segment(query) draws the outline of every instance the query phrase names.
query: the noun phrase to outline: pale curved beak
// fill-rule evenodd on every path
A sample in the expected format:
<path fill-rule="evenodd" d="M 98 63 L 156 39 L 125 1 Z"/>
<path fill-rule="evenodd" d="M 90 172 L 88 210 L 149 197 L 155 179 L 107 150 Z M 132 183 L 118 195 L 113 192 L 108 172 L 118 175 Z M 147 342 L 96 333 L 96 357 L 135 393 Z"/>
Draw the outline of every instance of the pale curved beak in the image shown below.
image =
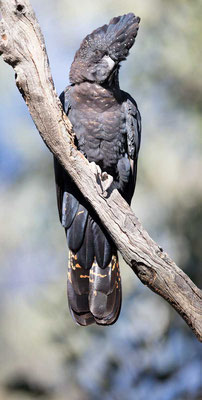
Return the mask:
<path fill-rule="evenodd" d="M 110 71 L 114 68 L 115 63 L 111 58 L 110 56 L 106 55 L 103 57 L 103 61 L 104 59 L 107 63 L 109 67 Z"/>

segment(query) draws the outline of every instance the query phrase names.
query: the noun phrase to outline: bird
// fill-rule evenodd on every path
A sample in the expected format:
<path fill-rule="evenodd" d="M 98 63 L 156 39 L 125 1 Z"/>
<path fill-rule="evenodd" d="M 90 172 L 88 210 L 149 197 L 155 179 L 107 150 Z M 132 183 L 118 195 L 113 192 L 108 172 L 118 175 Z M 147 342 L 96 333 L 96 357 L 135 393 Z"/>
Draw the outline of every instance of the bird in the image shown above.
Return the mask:
<path fill-rule="evenodd" d="M 126 201 L 130 204 L 136 186 L 137 163 L 141 137 L 141 117 L 136 101 L 128 94 L 119 88 L 119 75 L 120 63 L 126 59 L 135 41 L 139 27 L 140 19 L 131 12 L 111 19 L 109 23 L 100 27 L 85 37 L 76 53 L 70 69 L 69 78 L 70 83 L 60 95 L 63 108 L 71 123 L 75 134 L 75 144 L 78 149 L 90 163 L 95 163 L 100 170 L 113 178 L 111 189 L 117 189 Z M 69 252 L 69 257 L 67 277 L 67 290 L 70 313 L 77 324 L 83 326 L 87 326 L 94 323 L 106 326 L 114 324 L 118 318 L 120 313 L 122 297 L 121 292 L 121 281 L 117 249 L 109 233 L 104 227 L 95 211 L 81 193 L 72 179 L 60 164 L 58 160 L 54 157 L 54 164 L 57 199 L 60 221 L 65 230 Z"/>

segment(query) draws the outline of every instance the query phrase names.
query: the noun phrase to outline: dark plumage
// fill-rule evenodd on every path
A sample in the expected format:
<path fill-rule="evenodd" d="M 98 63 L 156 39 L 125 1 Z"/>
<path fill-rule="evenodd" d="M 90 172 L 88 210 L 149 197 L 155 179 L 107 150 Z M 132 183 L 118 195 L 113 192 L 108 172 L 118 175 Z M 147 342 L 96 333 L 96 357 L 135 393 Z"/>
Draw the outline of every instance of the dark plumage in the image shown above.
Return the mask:
<path fill-rule="evenodd" d="M 130 12 L 129 14 L 113 18 L 109 23 L 95 30 L 83 40 L 79 49 L 76 53 L 70 71 L 70 85 L 62 93 L 60 97 L 65 111 L 71 121 L 76 136 L 75 143 L 79 149 L 90 162 L 94 162 L 100 166 L 101 170 L 105 171 L 113 177 L 113 187 L 117 188 L 130 205 L 135 188 L 138 152 L 140 146 L 141 120 L 137 105 L 130 95 L 120 90 L 118 78 L 120 62 L 126 59 L 137 35 L 140 19 Z M 121 286 L 117 250 L 109 235 L 104 228 L 95 212 L 79 191 L 72 180 L 55 159 L 55 172 L 59 213 L 61 222 L 66 231 L 67 241 L 70 251 L 70 257 L 68 269 L 68 297 L 71 314 L 77 323 L 81 325 L 88 325 L 94 322 L 104 325 L 110 325 L 117 320 L 121 305 Z"/>

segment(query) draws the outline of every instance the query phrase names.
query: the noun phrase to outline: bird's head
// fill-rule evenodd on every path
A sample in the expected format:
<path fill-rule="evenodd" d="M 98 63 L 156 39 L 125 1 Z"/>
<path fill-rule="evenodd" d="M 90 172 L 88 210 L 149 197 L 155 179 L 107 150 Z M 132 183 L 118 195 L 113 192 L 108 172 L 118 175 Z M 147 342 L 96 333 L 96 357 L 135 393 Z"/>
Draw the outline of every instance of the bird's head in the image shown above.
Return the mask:
<path fill-rule="evenodd" d="M 78 83 L 86 81 L 101 83 L 106 82 L 115 71 L 118 70 L 120 62 L 126 59 L 129 53 L 130 48 L 133 46 L 139 27 L 140 18 L 135 16 L 132 12 L 126 15 L 115 17 L 110 21 L 108 25 L 105 25 L 95 30 L 90 34 L 86 36 L 76 54 L 70 70 L 70 83 Z"/>

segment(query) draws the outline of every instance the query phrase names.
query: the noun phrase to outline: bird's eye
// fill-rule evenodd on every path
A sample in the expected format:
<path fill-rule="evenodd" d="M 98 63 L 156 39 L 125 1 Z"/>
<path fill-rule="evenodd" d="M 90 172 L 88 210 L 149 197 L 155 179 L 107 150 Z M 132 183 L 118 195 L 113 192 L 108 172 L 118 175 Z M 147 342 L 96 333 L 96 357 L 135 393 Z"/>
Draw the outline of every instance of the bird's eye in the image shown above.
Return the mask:
<path fill-rule="evenodd" d="M 100 51 L 99 50 L 95 50 L 95 55 L 98 56 L 100 55 Z"/>

